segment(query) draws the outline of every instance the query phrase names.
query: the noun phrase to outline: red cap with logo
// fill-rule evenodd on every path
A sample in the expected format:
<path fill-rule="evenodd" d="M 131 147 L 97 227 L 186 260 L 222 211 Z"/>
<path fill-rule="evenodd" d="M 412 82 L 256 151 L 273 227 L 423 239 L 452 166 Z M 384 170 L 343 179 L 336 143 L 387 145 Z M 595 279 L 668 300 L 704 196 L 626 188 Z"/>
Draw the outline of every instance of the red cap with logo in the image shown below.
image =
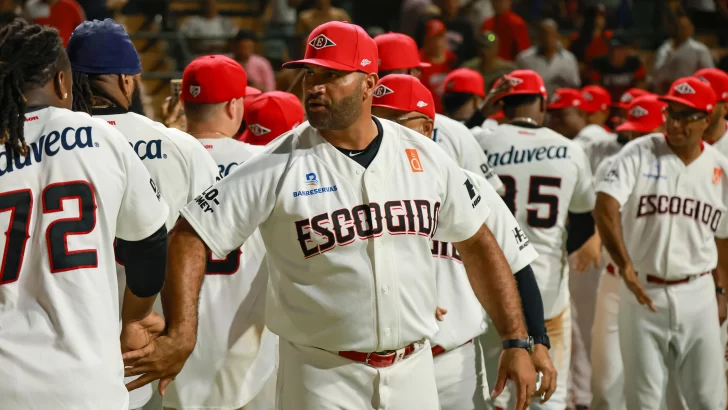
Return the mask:
<path fill-rule="evenodd" d="M 186 102 L 202 104 L 213 104 L 225 102 L 235 99 L 242 98 L 246 95 L 247 81 L 247 74 L 241 65 L 235 61 L 223 55 L 210 55 L 197 58 L 186 67 L 183 74 L 181 99 Z"/>
<path fill-rule="evenodd" d="M 474 70 L 466 68 L 459 68 L 449 73 L 444 80 L 445 88 L 445 93 L 451 92 L 455 92 L 473 94 L 485 99 L 484 80 L 481 74 Z"/>
<path fill-rule="evenodd" d="M 728 73 L 716 68 L 704 68 L 693 74 L 693 76 L 711 85 L 716 95 L 718 102 L 728 102 Z"/>
<path fill-rule="evenodd" d="M 250 104 L 246 113 L 246 129 L 238 140 L 254 145 L 264 145 L 303 122 L 305 118 L 304 109 L 298 97 L 290 93 L 279 91 L 273 91 L 264 93 L 254 98 Z"/>
<path fill-rule="evenodd" d="M 575 107 L 584 110 L 585 100 L 580 91 L 576 89 L 568 88 L 558 88 L 552 96 L 549 104 L 547 107 L 548 110 L 554 110 L 563 109 L 571 107 Z"/>
<path fill-rule="evenodd" d="M 411 37 L 404 34 L 391 32 L 385 34 L 377 35 L 374 39 L 378 49 L 379 63 L 379 71 L 387 71 L 417 68 L 426 68 L 431 66 L 431 64 L 420 61 L 418 48 L 416 42 Z"/>
<path fill-rule="evenodd" d="M 547 99 L 547 92 L 542 77 L 536 72 L 532 70 L 515 70 L 505 76 L 505 78 L 511 83 L 511 90 L 495 98 L 494 101 L 495 102 L 506 96 L 513 95 L 540 95 L 545 99 Z M 501 76 L 493 85 L 491 89 L 495 89 L 501 82 Z"/>
<path fill-rule="evenodd" d="M 635 88 L 631 88 L 622 94 L 619 101 L 614 103 L 614 107 L 620 108 L 626 110 L 628 109 L 633 99 L 643 96 L 653 94 L 643 89 Z"/>
<path fill-rule="evenodd" d="M 407 112 L 419 112 L 435 120 L 435 113 L 434 100 L 430 91 L 416 78 L 409 75 L 397 74 L 393 74 L 383 77 L 379 82 L 377 88 L 375 88 L 372 106 L 384 107 Z"/>
<path fill-rule="evenodd" d="M 441 20 L 437 19 L 432 19 L 427 22 L 425 28 L 425 35 L 427 38 L 436 36 L 444 33 L 448 30 L 445 25 Z"/>
<path fill-rule="evenodd" d="M 283 64 L 283 68 L 300 68 L 308 64 L 332 69 L 352 72 L 359 71 L 366 73 L 376 73 L 378 69 L 378 55 L 376 43 L 360 26 L 343 22 L 329 22 L 316 27 L 309 36 L 304 59 L 290 62 Z"/>
<path fill-rule="evenodd" d="M 648 133 L 653 131 L 665 123 L 665 119 L 663 111 L 667 104 L 659 100 L 657 95 L 645 95 L 640 97 L 635 98 L 628 107 L 627 112 L 627 121 L 616 128 L 616 131 L 634 131 L 642 133 Z"/>
<path fill-rule="evenodd" d="M 660 101 L 673 102 L 685 105 L 697 110 L 704 111 L 711 114 L 717 101 L 716 95 L 711 85 L 694 77 L 685 77 L 677 80 L 672 84 L 667 95 L 659 97 Z"/>
<path fill-rule="evenodd" d="M 609 109 L 612 103 L 611 96 L 607 90 L 600 86 L 592 85 L 583 87 L 581 91 L 584 101 L 582 109 L 588 113 L 593 113 Z"/>

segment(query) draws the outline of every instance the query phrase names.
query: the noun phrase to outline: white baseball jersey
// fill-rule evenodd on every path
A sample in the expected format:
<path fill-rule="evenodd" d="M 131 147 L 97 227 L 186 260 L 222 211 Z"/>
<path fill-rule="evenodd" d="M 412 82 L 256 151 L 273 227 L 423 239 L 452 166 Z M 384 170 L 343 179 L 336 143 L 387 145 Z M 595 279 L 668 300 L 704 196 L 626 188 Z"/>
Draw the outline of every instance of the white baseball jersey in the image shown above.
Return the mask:
<path fill-rule="evenodd" d="M 595 201 L 595 194 L 590 166 L 582 148 L 576 143 L 547 128 L 527 128 L 502 123 L 491 136 L 482 141 L 491 166 L 496 168 L 505 187 L 504 200 L 540 256 L 531 264 L 542 294 L 546 319 L 559 315 L 569 302 L 568 283 L 568 266 L 565 248 L 566 239 L 565 224 L 569 212 L 582 213 L 592 211 Z"/>
<path fill-rule="evenodd" d="M 636 271 L 666 278 L 667 280 L 680 279 L 689 274 L 696 274 L 712 270 L 717 264 L 717 252 L 714 242 L 715 237 L 723 238 L 728 236 L 728 224 L 723 216 L 726 212 L 728 201 L 728 182 L 725 173 L 728 168 L 728 160 L 710 145 L 704 143 L 701 155 L 686 167 L 668 145 L 664 134 L 657 133 L 639 138 L 629 143 L 614 157 L 614 161 L 608 172 L 597 184 L 597 190 L 615 198 L 622 207 L 623 218 L 631 222 L 623 224 L 622 232 L 625 245 Z"/>
<path fill-rule="evenodd" d="M 206 277 L 200 293 L 198 334 L 196 346 L 181 372 L 171 384 L 164 397 L 164 406 L 177 409 L 237 409 L 247 404 L 275 370 L 275 355 L 269 360 L 258 361 L 258 367 L 254 369 L 253 364 L 259 352 L 270 355 L 271 348 L 260 345 L 264 326 L 265 294 L 268 276 L 264 261 L 265 251 L 259 231 L 256 230 L 240 249 L 233 250 L 223 261 L 214 257 L 208 260 Z M 248 149 L 249 145 L 230 138 L 198 140 L 211 155 L 223 177 L 243 163 L 253 155 Z M 268 340 L 275 343 L 275 337 Z"/>
<path fill-rule="evenodd" d="M 2 254 L 0 290 L 0 374 L 0 409 L 103 409 L 125 410 L 128 403 L 128 394 L 124 385 L 120 343 L 119 304 L 113 245 L 115 236 L 132 242 L 148 238 L 166 222 L 168 210 L 148 172 L 122 135 L 106 123 L 83 114 L 52 107 L 26 113 L 25 138 L 29 151 L 28 155 L 10 162 L 5 146 L 0 147 L 0 223 L 7 234 L 0 236 Z"/>
<path fill-rule="evenodd" d="M 728 129 L 727 129 L 723 136 L 712 144 L 712 146 L 722 154 L 727 157 L 728 157 Z"/>
<path fill-rule="evenodd" d="M 213 160 L 201 145 L 193 137 L 179 130 L 166 127 L 143 116 L 131 112 L 122 114 L 93 116 L 107 122 L 123 135 L 154 179 L 163 198 L 169 207 L 169 215 L 166 224 L 168 231 L 172 229 L 179 216 L 179 210 L 207 187 L 214 182 L 217 175 L 217 168 Z M 140 408 L 149 401 L 153 393 L 152 386 L 149 384 L 129 393 L 129 409 Z M 117 261 L 116 269 L 118 276 L 119 295 L 121 300 L 126 284 L 126 275 L 124 266 Z M 155 310 L 162 314 L 161 302 L 158 298 Z M 125 379 L 127 383 L 138 377 L 130 377 Z"/>
<path fill-rule="evenodd" d="M 265 323 L 274 333 L 293 343 L 334 351 L 353 350 L 367 352 L 397 349 L 424 338 L 430 338 L 438 331 L 434 314 L 437 304 L 434 263 L 431 253 L 431 239 L 456 243 L 472 237 L 482 225 L 490 212 L 477 189 L 456 164 L 432 141 L 415 132 L 389 121 L 374 119 L 382 138 L 378 152 L 368 168 L 363 167 L 331 145 L 307 122 L 280 137 L 182 210 L 183 215 L 215 254 L 225 255 L 239 246 L 259 227 L 266 248 L 269 274 Z"/>
<path fill-rule="evenodd" d="M 583 148 L 592 143 L 599 141 L 612 141 L 617 139 L 617 135 L 608 131 L 603 127 L 595 124 L 589 124 L 581 130 L 573 140 L 575 142 L 579 143 Z"/>
<path fill-rule="evenodd" d="M 466 126 L 446 116 L 436 113 L 435 126 L 432 137 L 433 141 L 437 142 L 454 161 L 464 169 L 483 176 L 489 181 L 496 191 L 501 192 L 503 185 L 495 171 L 488 164 L 487 159 L 470 131 Z"/>
<path fill-rule="evenodd" d="M 612 140 L 599 140 L 591 142 L 584 147 L 585 154 L 587 155 L 591 168 L 593 174 L 595 174 L 597 169 L 605 159 L 619 152 L 624 145 L 622 142 L 618 142 L 616 138 Z M 595 175 L 595 181 L 599 180 Z"/>
<path fill-rule="evenodd" d="M 436 262 L 438 301 L 438 306 L 448 309 L 444 321 L 438 322 L 440 330 L 432 340 L 432 345 L 438 345 L 448 350 L 452 349 L 485 332 L 487 326 L 485 312 L 473 291 L 463 264 L 457 251 L 451 243 L 436 241 L 432 241 L 432 255 Z M 506 205 L 494 189 L 482 176 L 465 170 L 466 175 L 479 189 L 485 203 L 492 211 L 486 220 L 486 224 L 497 240 L 514 274 L 536 259 L 538 255 Z"/>

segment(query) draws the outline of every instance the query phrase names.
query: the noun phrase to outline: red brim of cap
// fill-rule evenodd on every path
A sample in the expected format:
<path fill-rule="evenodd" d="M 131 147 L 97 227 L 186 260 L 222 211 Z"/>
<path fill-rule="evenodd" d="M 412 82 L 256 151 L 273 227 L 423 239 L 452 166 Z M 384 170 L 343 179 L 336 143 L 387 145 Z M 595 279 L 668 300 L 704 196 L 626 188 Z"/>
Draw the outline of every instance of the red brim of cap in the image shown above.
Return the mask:
<path fill-rule="evenodd" d="M 707 112 L 704 108 L 699 107 L 695 106 L 695 104 L 687 100 L 678 97 L 670 96 L 662 96 L 658 98 L 658 100 L 666 102 L 673 102 L 685 105 L 694 109 Z"/>
<path fill-rule="evenodd" d="M 547 105 L 547 110 L 552 110 L 563 109 L 571 107 L 575 107 L 573 105 L 560 101 L 559 101 Z"/>
<path fill-rule="evenodd" d="M 420 62 L 418 66 L 420 68 L 427 68 L 431 67 L 431 64 L 429 63 L 424 62 Z"/>
<path fill-rule="evenodd" d="M 308 65 L 312 65 L 336 70 L 347 71 L 351 72 L 358 71 L 358 69 L 347 65 L 332 61 L 323 59 L 312 59 L 304 59 L 285 63 L 281 66 L 289 69 L 302 68 Z"/>
<path fill-rule="evenodd" d="M 266 145 L 275 138 L 269 137 L 270 138 L 256 136 L 256 135 L 252 133 L 248 128 L 239 136 L 238 141 L 244 142 L 253 145 L 263 146 Z"/>
<path fill-rule="evenodd" d="M 511 91 L 496 98 L 495 98 L 494 102 L 496 102 L 500 100 L 505 97 L 513 95 L 540 95 L 545 97 L 542 93 L 538 92 L 534 92 L 529 90 L 523 90 L 521 91 Z"/>
<path fill-rule="evenodd" d="M 255 96 L 258 95 L 262 94 L 262 91 L 254 87 L 248 86 L 246 86 L 245 93 L 245 97 Z"/>
<path fill-rule="evenodd" d="M 619 132 L 626 131 L 634 131 L 638 132 L 643 133 L 651 132 L 663 124 L 661 120 L 653 120 L 655 121 L 642 122 L 628 121 L 616 127 L 615 131 Z"/>
<path fill-rule="evenodd" d="M 629 106 L 629 103 L 615 102 L 617 103 L 614 103 L 610 106 L 612 107 L 620 109 L 627 110 Z"/>
<path fill-rule="evenodd" d="M 387 108 L 399 111 L 406 112 L 410 112 L 409 110 L 394 106 L 385 104 L 372 104 L 372 107 L 378 107 Z M 412 110 L 412 111 L 421 113 L 421 114 L 425 115 L 434 120 L 434 118 L 429 116 L 430 115 L 422 111 L 416 110 Z"/>

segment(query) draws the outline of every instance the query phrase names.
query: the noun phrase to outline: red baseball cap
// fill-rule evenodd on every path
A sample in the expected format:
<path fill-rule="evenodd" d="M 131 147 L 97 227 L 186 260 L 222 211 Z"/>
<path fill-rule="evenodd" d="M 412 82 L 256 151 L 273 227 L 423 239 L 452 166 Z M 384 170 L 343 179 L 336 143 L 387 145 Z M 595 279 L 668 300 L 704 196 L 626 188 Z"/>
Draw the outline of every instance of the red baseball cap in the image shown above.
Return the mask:
<path fill-rule="evenodd" d="M 559 88 L 553 94 L 547 107 L 548 110 L 552 110 L 563 109 L 571 107 L 575 107 L 584 110 L 584 106 L 586 102 L 580 91 L 576 89 L 568 88 Z"/>
<path fill-rule="evenodd" d="M 445 33 L 447 30 L 445 24 L 441 20 L 437 19 L 432 19 L 427 22 L 425 28 L 425 35 L 427 38 L 436 36 Z"/>
<path fill-rule="evenodd" d="M 588 113 L 594 113 L 600 111 L 609 109 L 612 103 L 611 95 L 609 93 L 606 89 L 600 86 L 591 85 L 583 87 L 581 91 L 584 101 L 582 109 Z"/>
<path fill-rule="evenodd" d="M 693 74 L 693 76 L 708 83 L 713 89 L 716 95 L 718 102 L 728 102 L 728 74 L 720 69 L 712 68 L 704 68 Z"/>
<path fill-rule="evenodd" d="M 694 77 L 685 77 L 677 80 L 672 84 L 667 95 L 658 98 L 663 101 L 679 103 L 701 111 L 711 113 L 717 101 L 716 95 L 711 85 Z"/>
<path fill-rule="evenodd" d="M 414 39 L 404 34 L 391 32 L 374 37 L 374 41 L 377 45 L 379 58 L 379 71 L 387 71 L 417 68 L 426 68 L 431 66 L 431 64 L 420 61 L 418 48 Z"/>
<path fill-rule="evenodd" d="M 223 55 L 209 55 L 196 58 L 185 69 L 183 73 L 181 99 L 186 102 L 202 104 L 216 104 L 244 97 L 246 93 L 247 83 L 247 75 L 243 67 L 235 61 Z"/>
<path fill-rule="evenodd" d="M 308 64 L 343 71 L 360 71 L 368 74 L 377 72 L 378 58 L 377 46 L 373 39 L 360 26 L 343 22 L 329 22 L 316 27 L 309 36 L 304 59 L 290 62 L 283 64 L 283 68 L 300 68 Z"/>
<path fill-rule="evenodd" d="M 536 72 L 532 70 L 515 70 L 505 76 L 511 85 L 510 91 L 494 99 L 495 102 L 506 96 L 513 95 L 525 95 L 532 94 L 540 95 L 545 99 L 547 99 L 547 92 L 542 77 Z M 502 77 L 496 80 L 491 89 L 495 89 L 501 82 Z"/>
<path fill-rule="evenodd" d="M 246 88 L 244 97 L 249 97 L 256 96 L 262 94 L 262 91 L 254 87 L 248 86 Z"/>
<path fill-rule="evenodd" d="M 290 93 L 279 91 L 273 91 L 264 93 L 254 98 L 250 104 L 246 113 L 246 129 L 238 140 L 254 145 L 264 145 L 303 122 L 305 118 L 304 109 L 298 97 Z"/>
<path fill-rule="evenodd" d="M 472 94 L 485 98 L 485 90 L 484 80 L 481 74 L 474 70 L 466 68 L 459 68 L 449 73 L 444 80 L 445 88 L 445 93 L 452 92 L 456 92 Z"/>
<path fill-rule="evenodd" d="M 643 89 L 635 88 L 630 88 L 620 96 L 620 100 L 614 104 L 614 106 L 623 109 L 628 109 L 632 101 L 636 98 L 647 95 L 653 94 Z"/>
<path fill-rule="evenodd" d="M 616 131 L 634 131 L 644 133 L 652 132 L 657 128 L 665 123 L 665 119 L 663 111 L 667 104 L 659 99 L 657 95 L 645 95 L 640 97 L 635 98 L 628 107 L 627 112 L 627 121 L 616 128 Z"/>
<path fill-rule="evenodd" d="M 383 77 L 379 82 L 377 88 L 375 88 L 372 106 L 384 107 L 407 112 L 419 112 L 435 120 L 435 109 L 433 96 L 429 90 L 416 78 L 410 75 L 398 74 L 393 74 Z"/>

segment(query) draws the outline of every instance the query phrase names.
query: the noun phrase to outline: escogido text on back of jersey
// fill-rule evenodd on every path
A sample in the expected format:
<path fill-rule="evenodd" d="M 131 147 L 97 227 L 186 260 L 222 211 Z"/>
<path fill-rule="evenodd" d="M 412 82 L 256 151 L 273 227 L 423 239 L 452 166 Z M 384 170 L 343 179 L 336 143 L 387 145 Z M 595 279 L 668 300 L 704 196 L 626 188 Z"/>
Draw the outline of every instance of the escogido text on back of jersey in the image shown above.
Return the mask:
<path fill-rule="evenodd" d="M 21 157 L 16 155 L 12 161 L 10 159 L 10 153 L 7 151 L 0 152 L 0 176 L 31 166 L 42 161 L 44 157 L 51 157 L 56 155 L 62 150 L 67 151 L 92 147 L 98 147 L 98 143 L 93 143 L 92 127 L 80 127 L 76 129 L 68 127 L 60 131 L 54 130 L 47 134 L 40 137 L 37 142 L 32 142 L 29 146 L 28 155 Z"/>

